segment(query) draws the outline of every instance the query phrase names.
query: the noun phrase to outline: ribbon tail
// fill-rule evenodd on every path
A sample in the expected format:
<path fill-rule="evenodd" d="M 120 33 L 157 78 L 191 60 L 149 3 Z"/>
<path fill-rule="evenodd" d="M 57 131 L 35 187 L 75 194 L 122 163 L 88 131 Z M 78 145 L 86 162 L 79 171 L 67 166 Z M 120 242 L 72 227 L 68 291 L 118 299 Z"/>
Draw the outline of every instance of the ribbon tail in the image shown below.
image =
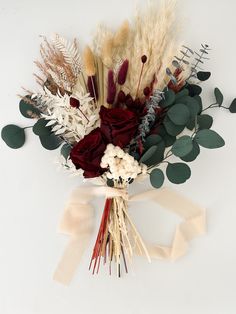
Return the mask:
<path fill-rule="evenodd" d="M 81 260 L 82 256 L 88 245 L 90 239 L 90 235 L 86 235 L 88 236 L 72 236 L 69 241 L 62 257 L 58 264 L 53 277 L 54 280 L 64 285 L 69 285 L 74 275 Z"/>

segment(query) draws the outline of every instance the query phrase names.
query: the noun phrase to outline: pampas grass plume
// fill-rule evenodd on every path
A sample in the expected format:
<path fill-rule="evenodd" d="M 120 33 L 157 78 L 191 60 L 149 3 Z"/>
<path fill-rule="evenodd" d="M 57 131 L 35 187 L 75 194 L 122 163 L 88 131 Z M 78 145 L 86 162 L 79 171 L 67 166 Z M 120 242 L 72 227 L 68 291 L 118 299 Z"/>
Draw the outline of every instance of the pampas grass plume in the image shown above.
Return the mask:
<path fill-rule="evenodd" d="M 117 31 L 114 37 L 114 46 L 121 46 L 126 43 L 126 41 L 128 37 L 130 29 L 129 24 L 129 23 L 126 19 L 126 22 L 125 20 Z"/>
<path fill-rule="evenodd" d="M 90 47 L 86 45 L 83 56 L 84 58 L 84 64 L 86 75 L 90 77 L 90 76 L 94 76 L 96 72 L 95 65 L 94 55 Z"/>

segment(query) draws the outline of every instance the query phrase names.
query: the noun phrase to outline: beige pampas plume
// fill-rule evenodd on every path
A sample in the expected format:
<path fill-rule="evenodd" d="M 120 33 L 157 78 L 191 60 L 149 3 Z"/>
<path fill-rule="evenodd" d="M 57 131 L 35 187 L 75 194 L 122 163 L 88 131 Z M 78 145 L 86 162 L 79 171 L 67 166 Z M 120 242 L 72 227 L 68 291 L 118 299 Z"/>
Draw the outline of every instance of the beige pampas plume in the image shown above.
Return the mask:
<path fill-rule="evenodd" d="M 114 42 L 112 37 L 110 37 L 105 40 L 105 41 L 102 48 L 102 58 L 104 62 L 104 63 L 107 67 L 111 67 L 112 63 L 112 58 L 113 52 Z"/>
<path fill-rule="evenodd" d="M 130 28 L 129 22 L 126 20 L 125 20 L 115 34 L 114 39 L 114 46 L 116 47 L 121 46 L 126 43 L 129 34 Z"/>
<path fill-rule="evenodd" d="M 90 47 L 88 46 L 86 46 L 84 50 L 83 56 L 84 60 L 84 65 L 85 71 L 87 76 L 94 76 L 96 72 L 95 64 L 94 55 Z"/>

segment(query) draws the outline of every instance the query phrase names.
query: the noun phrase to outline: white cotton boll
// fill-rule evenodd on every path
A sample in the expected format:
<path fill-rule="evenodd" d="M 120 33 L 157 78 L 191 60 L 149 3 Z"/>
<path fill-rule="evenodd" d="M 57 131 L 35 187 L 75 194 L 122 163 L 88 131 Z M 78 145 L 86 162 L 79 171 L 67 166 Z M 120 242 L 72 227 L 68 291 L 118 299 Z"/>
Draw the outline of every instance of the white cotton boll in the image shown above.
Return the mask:
<path fill-rule="evenodd" d="M 107 172 L 106 175 L 108 179 L 112 179 L 113 177 L 113 175 L 109 172 Z"/>
<path fill-rule="evenodd" d="M 108 166 L 108 164 L 107 164 L 102 161 L 100 165 L 102 169 L 103 168 L 107 168 Z"/>
<path fill-rule="evenodd" d="M 113 151 L 114 147 L 114 145 L 110 143 L 110 144 L 107 145 L 106 150 L 107 151 Z"/>
<path fill-rule="evenodd" d="M 123 158 L 125 154 L 123 150 L 121 148 L 117 153 L 117 157 L 119 158 Z"/>

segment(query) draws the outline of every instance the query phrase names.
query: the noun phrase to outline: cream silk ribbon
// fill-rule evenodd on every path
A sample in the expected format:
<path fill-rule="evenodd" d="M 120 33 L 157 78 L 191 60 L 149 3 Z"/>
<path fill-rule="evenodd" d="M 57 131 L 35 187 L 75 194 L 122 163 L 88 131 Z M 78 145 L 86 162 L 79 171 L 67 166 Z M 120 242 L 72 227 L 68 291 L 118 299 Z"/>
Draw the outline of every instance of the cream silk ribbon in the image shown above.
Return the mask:
<path fill-rule="evenodd" d="M 78 188 L 73 192 L 65 209 L 59 227 L 59 231 L 64 234 L 70 237 L 69 242 L 54 274 L 54 279 L 64 285 L 68 285 L 72 279 L 80 261 L 83 253 L 88 245 L 93 229 L 93 209 L 90 202 L 97 196 L 105 196 L 109 198 L 120 196 L 131 202 L 152 200 L 157 203 L 162 207 L 176 214 L 182 218 L 182 222 L 177 226 L 171 246 L 163 246 L 146 244 L 150 257 L 161 259 L 174 260 L 185 254 L 190 240 L 199 235 L 205 233 L 205 210 L 194 204 L 189 200 L 178 193 L 167 187 L 156 190 L 151 190 L 128 197 L 127 191 L 103 186 L 93 186 L 91 187 L 82 187 Z"/>

